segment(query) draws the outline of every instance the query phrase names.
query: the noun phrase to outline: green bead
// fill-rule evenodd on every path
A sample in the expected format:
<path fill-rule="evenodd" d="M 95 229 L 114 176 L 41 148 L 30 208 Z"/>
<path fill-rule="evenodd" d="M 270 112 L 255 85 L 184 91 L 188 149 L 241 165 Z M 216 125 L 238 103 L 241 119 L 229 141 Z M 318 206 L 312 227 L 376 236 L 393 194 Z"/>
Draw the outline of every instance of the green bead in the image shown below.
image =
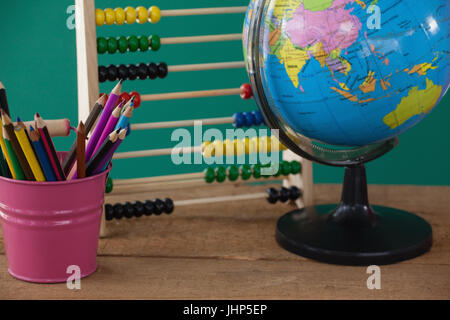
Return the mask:
<path fill-rule="evenodd" d="M 216 181 L 220 183 L 225 181 L 227 176 L 226 168 L 221 166 L 216 168 Z"/>
<path fill-rule="evenodd" d="M 291 174 L 291 167 L 289 162 L 287 161 L 282 161 L 280 167 L 281 165 L 281 173 L 285 176 L 289 176 L 287 175 Z"/>
<path fill-rule="evenodd" d="M 216 178 L 215 172 L 213 168 L 209 168 L 205 169 L 205 180 L 207 183 L 211 183 L 215 181 L 215 176 Z"/>
<path fill-rule="evenodd" d="M 139 37 L 139 46 L 141 51 L 144 52 L 148 50 L 149 46 L 149 39 L 144 35 Z"/>
<path fill-rule="evenodd" d="M 299 174 L 301 171 L 301 166 L 300 162 L 294 160 L 290 162 L 291 172 L 291 174 Z"/>
<path fill-rule="evenodd" d="M 111 193 L 113 190 L 113 181 L 109 176 L 107 180 L 105 192 L 107 193 Z"/>
<path fill-rule="evenodd" d="M 150 41 L 150 46 L 152 51 L 157 51 L 159 50 L 161 46 L 160 37 L 156 35 L 152 35 Z"/>
<path fill-rule="evenodd" d="M 99 54 L 103 54 L 107 51 L 108 47 L 108 42 L 104 37 L 100 37 L 98 38 L 97 39 L 97 50 Z"/>
<path fill-rule="evenodd" d="M 124 36 L 122 36 L 118 38 L 118 49 L 120 53 L 124 53 L 127 52 L 128 48 L 128 41 L 126 37 Z"/>
<path fill-rule="evenodd" d="M 244 180 L 249 180 L 252 175 L 252 170 L 250 166 L 248 165 L 243 165 L 241 168 L 241 178 Z"/>
<path fill-rule="evenodd" d="M 253 167 L 253 176 L 256 180 L 257 179 L 261 178 L 261 166 L 259 164 L 255 164 Z"/>
<path fill-rule="evenodd" d="M 236 181 L 239 177 L 239 168 L 236 166 L 233 165 L 229 167 L 227 171 L 228 171 L 228 177 L 229 181 Z"/>
<path fill-rule="evenodd" d="M 116 52 L 118 48 L 118 44 L 116 39 L 114 38 L 108 38 L 108 52 L 111 54 L 117 53 Z"/>
<path fill-rule="evenodd" d="M 138 50 L 139 46 L 139 41 L 137 37 L 133 35 L 128 37 L 128 47 L 131 52 L 134 52 Z"/>

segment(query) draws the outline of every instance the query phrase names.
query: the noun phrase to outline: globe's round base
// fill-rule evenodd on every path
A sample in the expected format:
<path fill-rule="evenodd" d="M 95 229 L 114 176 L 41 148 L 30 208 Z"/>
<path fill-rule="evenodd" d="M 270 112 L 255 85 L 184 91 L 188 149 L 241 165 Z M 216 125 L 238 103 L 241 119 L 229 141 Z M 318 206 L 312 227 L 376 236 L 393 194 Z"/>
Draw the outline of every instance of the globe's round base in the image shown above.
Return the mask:
<path fill-rule="evenodd" d="M 292 211 L 281 217 L 277 223 L 276 236 L 277 242 L 284 248 L 289 251 L 305 257 L 328 263 L 346 265 L 378 265 L 389 264 L 416 257 L 428 251 L 432 244 L 432 230 L 430 224 L 423 219 L 413 214 L 393 208 L 378 206 L 372 207 L 376 216 L 375 221 L 370 225 L 355 225 L 341 222 L 336 218 L 336 205 L 321 205 Z"/>

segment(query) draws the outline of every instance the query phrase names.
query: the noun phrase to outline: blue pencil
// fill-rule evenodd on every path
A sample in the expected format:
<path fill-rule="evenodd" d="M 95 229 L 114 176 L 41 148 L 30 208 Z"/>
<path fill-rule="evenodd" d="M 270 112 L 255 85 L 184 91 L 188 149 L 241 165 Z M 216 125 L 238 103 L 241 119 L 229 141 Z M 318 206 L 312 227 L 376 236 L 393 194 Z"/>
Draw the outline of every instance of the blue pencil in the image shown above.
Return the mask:
<path fill-rule="evenodd" d="M 130 118 L 132 117 L 134 106 L 133 108 L 134 100 L 134 95 L 133 97 L 130 102 L 131 102 L 129 106 L 125 106 L 125 108 L 114 130 L 115 131 L 116 131 L 120 129 L 125 129 L 127 128 L 129 123 L 130 123 Z"/>
<path fill-rule="evenodd" d="M 39 132 L 35 130 L 31 125 L 30 128 L 30 140 L 31 140 L 39 162 L 44 173 L 44 175 L 47 181 L 57 181 L 55 174 L 50 163 L 50 159 L 49 159 L 42 142 L 40 138 Z"/>

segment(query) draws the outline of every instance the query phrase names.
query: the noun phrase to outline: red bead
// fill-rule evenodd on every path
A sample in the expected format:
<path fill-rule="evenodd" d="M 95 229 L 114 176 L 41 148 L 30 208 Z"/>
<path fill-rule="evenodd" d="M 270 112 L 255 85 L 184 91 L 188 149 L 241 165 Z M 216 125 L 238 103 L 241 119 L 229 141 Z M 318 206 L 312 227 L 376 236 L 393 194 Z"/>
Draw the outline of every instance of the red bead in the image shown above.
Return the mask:
<path fill-rule="evenodd" d="M 134 94 L 135 97 L 134 102 L 134 108 L 138 108 L 140 106 L 141 102 L 140 94 L 138 92 L 134 91 L 133 90 L 130 94 L 131 98 Z"/>
<path fill-rule="evenodd" d="M 122 99 L 125 100 L 125 103 L 128 102 L 131 97 L 127 92 L 122 92 L 120 95 L 120 99 L 117 100 L 120 100 Z"/>
<path fill-rule="evenodd" d="M 108 95 L 105 93 L 100 93 L 99 96 L 100 97 L 103 95 L 105 95 L 105 103 L 108 99 Z"/>
<path fill-rule="evenodd" d="M 246 100 L 249 99 L 254 96 L 253 95 L 252 89 L 250 85 L 251 84 L 245 83 L 240 87 L 241 91 L 241 95 L 240 93 L 241 98 Z"/>

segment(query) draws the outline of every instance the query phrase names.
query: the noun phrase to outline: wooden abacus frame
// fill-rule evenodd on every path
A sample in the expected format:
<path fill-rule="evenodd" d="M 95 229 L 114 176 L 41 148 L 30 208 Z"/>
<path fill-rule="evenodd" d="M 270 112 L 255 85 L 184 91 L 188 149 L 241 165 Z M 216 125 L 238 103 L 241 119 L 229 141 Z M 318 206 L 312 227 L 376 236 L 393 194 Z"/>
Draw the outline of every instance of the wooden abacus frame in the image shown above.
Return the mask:
<path fill-rule="evenodd" d="M 76 36 L 77 58 L 78 94 L 78 119 L 86 119 L 92 107 L 99 96 L 99 87 L 97 45 L 95 14 L 95 0 L 76 0 Z M 186 185 L 193 185 L 204 182 L 197 178 L 199 174 L 185 174 L 168 176 L 134 179 L 116 180 L 114 192 L 119 192 L 123 194 L 132 194 L 142 190 L 151 191 L 155 184 L 160 191 L 160 184 L 186 183 Z M 295 160 L 300 162 L 302 167 L 301 174 L 291 175 L 284 178 L 283 183 L 285 187 L 296 186 L 302 190 L 302 198 L 296 201 L 296 206 L 301 207 L 313 204 L 313 184 L 312 163 L 289 151 L 283 151 L 283 160 Z M 180 99 L 194 97 L 207 97 L 240 94 L 240 89 L 220 89 L 216 90 L 209 90 L 148 95 L 142 95 L 142 101 L 153 101 L 171 99 Z M 247 7 L 229 7 L 227 8 L 210 8 L 175 10 L 161 10 L 162 16 L 177 16 L 215 14 L 244 13 Z M 161 43 L 170 44 L 219 41 L 231 41 L 241 39 L 241 35 L 235 34 L 223 35 L 167 38 L 162 39 Z M 254 194 L 183 200 L 175 202 L 176 206 L 239 200 L 258 199 L 265 196 L 260 193 Z M 244 67 L 244 62 L 224 62 L 213 64 L 173 66 L 171 71 L 187 71 Z M 188 126 L 193 125 L 194 120 L 136 124 L 132 124 L 131 130 L 142 130 Z M 170 153 L 171 149 L 139 151 L 115 154 L 114 159 L 155 156 Z M 233 119 L 229 117 L 212 119 L 201 119 L 206 124 L 213 124 L 232 123 Z M 106 236 L 105 218 L 103 214 L 100 236 Z M 201 147 L 191 147 L 189 152 L 202 152 Z"/>

